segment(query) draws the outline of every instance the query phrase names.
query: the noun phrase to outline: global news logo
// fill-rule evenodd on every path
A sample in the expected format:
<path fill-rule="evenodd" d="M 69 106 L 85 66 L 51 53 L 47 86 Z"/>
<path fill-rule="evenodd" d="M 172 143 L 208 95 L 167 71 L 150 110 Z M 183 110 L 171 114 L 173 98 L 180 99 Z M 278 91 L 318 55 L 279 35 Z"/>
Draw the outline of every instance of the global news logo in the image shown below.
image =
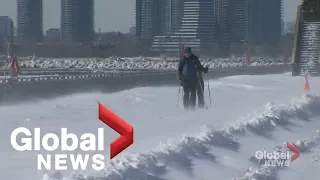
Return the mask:
<path fill-rule="evenodd" d="M 60 138 L 57 134 L 49 133 L 45 134 L 41 140 L 40 132 L 41 134 L 40 128 L 34 128 L 33 134 L 29 129 L 23 127 L 19 127 L 12 132 L 11 137 L 11 144 L 14 149 L 18 151 L 39 151 L 44 150 L 50 152 L 58 150 L 62 152 L 73 152 L 80 149 L 82 151 L 86 153 L 90 151 L 97 152 L 97 151 L 102 152 L 104 151 L 104 129 L 99 127 L 98 131 L 98 137 L 94 134 L 90 133 L 86 133 L 82 135 L 79 139 L 75 134 L 67 132 L 67 128 L 61 128 Z M 105 165 L 104 159 L 104 155 L 100 154 L 88 155 L 90 154 L 74 154 L 62 153 L 60 154 L 37 154 L 37 169 L 40 170 L 46 169 L 47 170 L 67 170 L 68 168 L 67 163 L 70 162 L 73 170 L 85 170 L 88 168 L 88 164 L 91 164 L 92 169 L 98 171 L 104 169 Z M 20 144 L 18 144 L 17 140 L 18 135 L 24 136 L 20 138 Z M 71 141 L 71 144 L 66 143 Z M 54 167 L 51 165 L 54 164 Z"/>
<path fill-rule="evenodd" d="M 259 160 L 260 161 L 264 162 L 264 165 L 270 167 L 278 167 L 276 166 L 282 167 L 286 167 L 290 166 L 291 162 L 292 162 L 297 159 L 300 155 L 300 151 L 295 145 L 291 143 L 287 143 L 287 147 L 285 151 L 275 151 L 271 152 L 263 151 L 256 151 L 255 156 L 255 158 Z M 292 153 L 293 153 L 293 155 L 289 155 Z"/>
<path fill-rule="evenodd" d="M 34 151 L 39 152 L 37 155 L 37 170 L 68 170 L 70 167 L 70 163 L 73 170 L 85 170 L 91 167 L 94 170 L 99 171 L 104 169 L 106 165 L 105 157 L 102 153 L 104 152 L 105 148 L 104 144 L 105 140 L 104 132 L 104 128 L 98 128 L 97 132 L 97 136 L 92 133 L 84 133 L 79 137 L 73 133 L 69 133 L 67 128 L 61 128 L 59 135 L 52 133 L 48 133 L 41 135 L 41 128 L 34 128 L 32 132 L 27 128 L 23 127 L 15 128 L 11 134 L 10 140 L 12 147 L 17 151 Z M 112 159 L 132 144 L 133 144 L 133 136 L 134 130 L 132 126 L 108 109 L 99 102 L 99 119 L 104 123 L 120 134 L 120 136 L 110 144 L 110 159 Z M 59 151 L 63 153 L 54 154 L 54 151 Z M 43 150 L 49 153 L 42 153 Z"/>

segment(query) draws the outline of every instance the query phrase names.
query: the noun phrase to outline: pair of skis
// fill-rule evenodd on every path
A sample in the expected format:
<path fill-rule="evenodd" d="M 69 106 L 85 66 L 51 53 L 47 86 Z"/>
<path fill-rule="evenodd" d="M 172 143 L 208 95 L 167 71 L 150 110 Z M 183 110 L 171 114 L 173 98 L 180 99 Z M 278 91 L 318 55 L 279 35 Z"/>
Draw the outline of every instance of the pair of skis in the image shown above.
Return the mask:
<path fill-rule="evenodd" d="M 180 100 L 180 96 L 183 96 L 183 92 L 181 92 L 181 86 L 179 83 L 178 93 L 177 108 L 179 107 Z M 207 84 L 209 97 L 210 107 L 212 108 L 211 96 L 210 87 L 209 81 L 208 79 Z M 209 109 L 209 108 L 205 101 L 204 100 L 205 105 L 204 107 L 205 109 Z M 201 87 L 202 93 L 204 92 L 203 89 L 202 84 Z M 203 93 L 203 97 L 205 97 L 204 95 Z"/>

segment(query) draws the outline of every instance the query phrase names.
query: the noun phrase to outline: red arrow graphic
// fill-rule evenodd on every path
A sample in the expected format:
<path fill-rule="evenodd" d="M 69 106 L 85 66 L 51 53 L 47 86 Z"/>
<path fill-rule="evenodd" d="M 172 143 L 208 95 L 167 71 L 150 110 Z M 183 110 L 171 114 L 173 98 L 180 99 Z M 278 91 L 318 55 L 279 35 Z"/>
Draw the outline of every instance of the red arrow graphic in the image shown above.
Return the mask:
<path fill-rule="evenodd" d="M 291 157 L 291 162 L 298 158 L 300 155 L 300 150 L 294 145 L 290 143 L 287 143 L 287 148 L 294 153 Z"/>
<path fill-rule="evenodd" d="M 115 140 L 110 144 L 110 159 L 114 158 L 114 157 L 120 153 L 125 149 L 131 145 L 133 144 L 134 130 L 134 128 L 124 120 L 118 116 L 106 107 L 103 104 L 99 103 L 99 119 L 104 123 L 120 134 L 121 136 Z"/>

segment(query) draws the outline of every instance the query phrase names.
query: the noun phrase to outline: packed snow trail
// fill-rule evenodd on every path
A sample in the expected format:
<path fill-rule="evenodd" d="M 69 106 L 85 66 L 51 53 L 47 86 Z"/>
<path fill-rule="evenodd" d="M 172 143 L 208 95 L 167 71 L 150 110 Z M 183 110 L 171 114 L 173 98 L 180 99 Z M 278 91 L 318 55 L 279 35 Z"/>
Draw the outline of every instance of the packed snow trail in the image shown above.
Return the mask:
<path fill-rule="evenodd" d="M 132 180 L 186 180 L 239 179 L 244 176 L 249 168 L 256 165 L 248 160 L 258 150 L 267 149 L 272 150 L 272 146 L 288 141 L 294 141 L 314 135 L 320 126 L 319 116 L 320 97 L 313 95 L 303 96 L 303 77 L 292 77 L 289 73 L 281 75 L 247 76 L 234 76 L 210 81 L 210 85 L 213 107 L 207 110 L 200 110 L 184 113 L 180 97 L 179 108 L 176 107 L 178 97 L 178 87 L 145 88 L 138 88 L 111 94 L 78 94 L 58 99 L 35 102 L 13 106 L 0 107 L 1 121 L 0 134 L 2 146 L 0 148 L 2 164 L 0 166 L 0 179 L 22 180 L 53 179 L 63 175 L 66 179 L 83 179 Z M 13 129 L 21 126 L 29 128 L 41 127 L 42 133 L 54 132 L 59 133 L 61 127 L 67 127 L 68 131 L 80 134 L 91 132 L 96 134 L 98 127 L 105 127 L 98 119 L 98 102 L 101 102 L 133 125 L 135 129 L 135 143 L 108 164 L 105 172 L 96 173 L 88 171 L 84 172 L 78 172 L 72 175 L 68 172 L 37 172 L 36 167 L 36 153 L 14 152 L 10 144 L 10 135 Z M 300 167 L 300 160 L 310 164 L 309 160 L 304 159 L 304 153 L 300 158 L 292 163 L 292 167 L 273 175 L 286 179 L 286 174 Z M 104 154 L 109 154 L 109 143 L 119 136 L 109 128 L 105 128 L 106 140 Z M 317 93 L 320 88 L 319 83 L 320 78 L 309 78 L 312 92 Z M 206 102 L 209 102 L 207 86 L 205 90 Z M 267 173 L 260 176 L 269 176 Z M 247 175 L 247 179 L 251 178 Z"/>

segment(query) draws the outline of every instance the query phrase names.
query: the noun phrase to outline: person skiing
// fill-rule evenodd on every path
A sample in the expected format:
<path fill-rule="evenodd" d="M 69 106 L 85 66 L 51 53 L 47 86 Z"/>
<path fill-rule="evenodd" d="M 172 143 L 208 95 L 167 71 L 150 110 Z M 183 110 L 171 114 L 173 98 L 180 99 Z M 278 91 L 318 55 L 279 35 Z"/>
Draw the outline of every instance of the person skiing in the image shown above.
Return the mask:
<path fill-rule="evenodd" d="M 208 67 L 203 67 L 200 62 L 197 56 L 195 56 L 192 52 L 190 47 L 187 47 L 184 52 L 184 57 L 182 57 L 179 63 L 178 68 L 178 72 L 179 80 L 182 82 L 180 83 L 183 87 L 184 92 L 183 99 L 184 108 L 187 110 L 189 109 L 193 110 L 195 108 L 196 104 L 196 97 L 198 94 L 198 106 L 201 108 L 205 107 L 204 106 L 204 90 L 203 85 L 204 85 L 202 77 L 202 72 L 207 73 L 208 71 Z"/>

